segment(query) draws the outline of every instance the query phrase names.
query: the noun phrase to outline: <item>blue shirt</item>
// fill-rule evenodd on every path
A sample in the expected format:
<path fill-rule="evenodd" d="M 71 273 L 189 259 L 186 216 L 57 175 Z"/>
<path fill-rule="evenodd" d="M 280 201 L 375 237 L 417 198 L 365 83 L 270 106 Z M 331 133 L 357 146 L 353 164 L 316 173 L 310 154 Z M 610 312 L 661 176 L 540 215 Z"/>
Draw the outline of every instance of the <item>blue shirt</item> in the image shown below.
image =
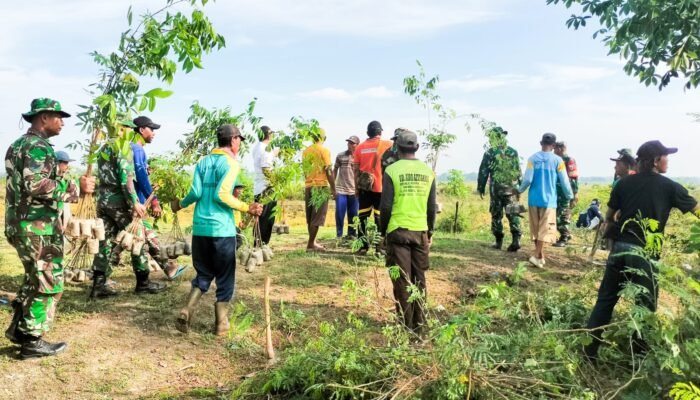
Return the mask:
<path fill-rule="evenodd" d="M 541 151 L 536 153 L 528 159 L 527 166 L 519 192 L 522 193 L 529 187 L 528 200 L 529 207 L 548 208 L 557 208 L 557 183 L 561 186 L 567 199 L 573 199 L 573 194 L 567 173 L 566 167 L 562 159 L 552 152 L 547 152 Z"/>
<path fill-rule="evenodd" d="M 131 148 L 133 153 L 133 157 L 135 170 L 135 179 L 134 186 L 140 203 L 144 204 L 146 199 L 150 196 L 153 191 L 150 181 L 147 169 L 148 168 L 147 157 L 144 149 L 142 145 L 137 143 L 131 143 Z M 158 199 L 154 195 L 154 200 Z"/>

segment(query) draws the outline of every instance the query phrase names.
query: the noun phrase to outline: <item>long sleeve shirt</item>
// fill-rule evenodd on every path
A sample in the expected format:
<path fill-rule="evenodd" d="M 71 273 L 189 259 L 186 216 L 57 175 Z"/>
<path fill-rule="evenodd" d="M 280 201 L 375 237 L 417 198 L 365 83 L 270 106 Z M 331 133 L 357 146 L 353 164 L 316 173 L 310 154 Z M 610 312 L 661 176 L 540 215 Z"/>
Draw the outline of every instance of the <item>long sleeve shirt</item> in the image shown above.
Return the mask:
<path fill-rule="evenodd" d="M 153 190 L 148 173 L 148 159 L 142 144 L 138 143 L 132 143 L 131 147 L 133 154 L 133 159 L 135 174 L 135 179 L 134 186 L 140 203 L 144 204 L 146 199 L 150 196 Z M 155 195 L 151 203 L 155 205 L 158 203 L 157 197 Z"/>
<path fill-rule="evenodd" d="M 190 191 L 180 204 L 183 208 L 196 203 L 191 233 L 195 236 L 216 237 L 236 237 L 236 222 L 233 209 L 248 212 L 248 205 L 233 196 L 233 190 L 240 171 L 240 167 L 237 161 L 224 151 L 216 148 L 212 153 L 201 159 L 196 166 Z"/>
<path fill-rule="evenodd" d="M 557 193 L 556 186 L 560 185 L 567 199 L 573 199 L 574 196 L 570 185 L 565 164 L 561 158 L 551 152 L 540 151 L 536 153 L 528 159 L 527 167 L 518 192 L 522 193 L 529 188 L 528 199 L 528 205 L 531 207 L 546 208 L 557 208 Z"/>

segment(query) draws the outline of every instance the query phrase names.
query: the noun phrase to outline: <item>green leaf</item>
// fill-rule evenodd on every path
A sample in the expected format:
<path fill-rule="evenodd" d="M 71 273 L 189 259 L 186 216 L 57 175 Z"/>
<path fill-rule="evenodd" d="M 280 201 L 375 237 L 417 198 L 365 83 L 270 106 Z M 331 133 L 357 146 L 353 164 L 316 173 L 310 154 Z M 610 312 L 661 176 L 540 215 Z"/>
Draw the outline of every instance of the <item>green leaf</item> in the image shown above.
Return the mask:
<path fill-rule="evenodd" d="M 164 90 L 160 88 L 155 88 L 145 93 L 144 96 L 149 97 L 165 98 L 170 97 L 173 93 L 173 91 L 165 90 Z"/>

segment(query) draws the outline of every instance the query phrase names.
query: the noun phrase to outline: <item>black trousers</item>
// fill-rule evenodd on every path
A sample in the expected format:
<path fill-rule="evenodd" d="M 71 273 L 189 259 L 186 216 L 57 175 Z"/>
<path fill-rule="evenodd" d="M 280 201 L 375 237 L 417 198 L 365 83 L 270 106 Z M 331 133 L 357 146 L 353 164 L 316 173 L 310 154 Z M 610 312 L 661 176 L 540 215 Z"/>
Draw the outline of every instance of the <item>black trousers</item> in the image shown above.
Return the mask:
<path fill-rule="evenodd" d="M 192 255 L 193 265 L 196 271 L 196 275 L 192 282 L 192 288 L 199 288 L 204 294 L 208 291 L 213 281 L 216 281 L 216 296 L 217 302 L 230 302 L 234 294 L 235 288 L 236 253 L 236 237 L 214 237 L 192 236 Z"/>
<path fill-rule="evenodd" d="M 400 268 L 400 277 L 392 282 L 397 312 L 406 327 L 419 332 L 425 321 L 425 304 L 427 304 L 427 295 L 425 274 L 429 267 L 429 240 L 427 232 L 409 231 L 400 227 L 387 235 L 387 250 L 386 262 L 387 268 L 396 265 Z M 409 289 L 410 285 L 415 285 L 423 294 L 423 298 L 413 301 L 409 301 L 410 295 Z"/>
<path fill-rule="evenodd" d="M 358 199 L 359 205 L 359 213 L 360 227 L 359 234 L 362 239 L 363 237 L 363 249 L 369 249 L 370 245 L 368 238 L 366 236 L 366 231 L 367 219 L 374 213 L 374 221 L 378 229 L 379 226 L 380 212 L 381 192 L 376 192 L 360 190 Z"/>
<path fill-rule="evenodd" d="M 607 261 L 606 268 L 599 290 L 597 300 L 590 317 L 587 328 L 592 330 L 593 342 L 585 348 L 586 355 L 594 358 L 602 341 L 603 326 L 608 325 L 611 321 L 614 308 L 620 297 L 619 292 L 623 289 L 626 282 L 631 282 L 645 288 L 647 292 L 639 295 L 635 300 L 636 304 L 647 308 L 652 311 L 656 311 L 658 295 L 658 284 L 655 275 L 657 268 L 641 255 L 642 247 L 632 244 L 618 241 L 614 243 Z M 642 349 L 644 344 L 641 340 L 633 339 L 636 349 Z M 638 273 L 625 272 L 631 268 Z"/>
<path fill-rule="evenodd" d="M 271 202 L 264 204 L 262 213 L 259 219 L 260 230 L 261 240 L 263 244 L 269 244 L 275 220 L 273 213 L 274 210 L 277 205 L 277 201 L 271 201 Z M 255 196 L 254 198 L 255 202 L 259 202 L 259 199 L 267 192 L 263 192 L 263 193 Z"/>

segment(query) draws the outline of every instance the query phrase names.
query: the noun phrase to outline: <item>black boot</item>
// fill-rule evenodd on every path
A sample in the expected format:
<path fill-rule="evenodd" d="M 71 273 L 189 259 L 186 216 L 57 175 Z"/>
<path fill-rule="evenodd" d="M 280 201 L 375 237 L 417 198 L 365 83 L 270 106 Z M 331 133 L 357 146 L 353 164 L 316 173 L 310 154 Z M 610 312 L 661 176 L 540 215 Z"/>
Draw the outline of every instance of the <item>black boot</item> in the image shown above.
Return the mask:
<path fill-rule="evenodd" d="M 557 242 L 553 244 L 553 247 L 566 247 L 569 239 L 566 237 L 562 236 Z"/>
<path fill-rule="evenodd" d="M 165 284 L 159 282 L 149 281 L 149 272 L 147 271 L 145 272 L 137 272 L 136 277 L 137 281 L 135 289 L 135 294 L 155 294 L 165 290 L 166 286 Z"/>
<path fill-rule="evenodd" d="M 500 250 L 501 248 L 502 250 L 503 240 L 503 236 L 496 236 L 496 240 L 495 244 L 492 245 L 492 248 Z"/>
<path fill-rule="evenodd" d="M 98 271 L 94 271 L 93 278 L 93 284 L 92 289 L 89 296 L 91 299 L 112 297 L 118 295 L 118 293 L 106 284 L 107 279 L 104 273 Z"/>
<path fill-rule="evenodd" d="M 22 344 L 19 356 L 22 360 L 26 359 L 53 356 L 65 350 L 67 346 L 65 342 L 50 343 L 45 341 L 39 337 L 28 337 Z"/>
<path fill-rule="evenodd" d="M 508 252 L 517 252 L 520 248 L 521 247 L 519 241 L 520 243 L 520 235 L 513 235 L 512 242 L 511 244 L 507 249 Z"/>
<path fill-rule="evenodd" d="M 13 317 L 11 322 L 5 333 L 5 337 L 11 342 L 15 344 L 22 344 L 22 340 L 23 336 L 21 332 L 17 329 L 22 316 L 21 305 L 17 301 L 13 301 L 12 304 L 14 311 Z"/>

